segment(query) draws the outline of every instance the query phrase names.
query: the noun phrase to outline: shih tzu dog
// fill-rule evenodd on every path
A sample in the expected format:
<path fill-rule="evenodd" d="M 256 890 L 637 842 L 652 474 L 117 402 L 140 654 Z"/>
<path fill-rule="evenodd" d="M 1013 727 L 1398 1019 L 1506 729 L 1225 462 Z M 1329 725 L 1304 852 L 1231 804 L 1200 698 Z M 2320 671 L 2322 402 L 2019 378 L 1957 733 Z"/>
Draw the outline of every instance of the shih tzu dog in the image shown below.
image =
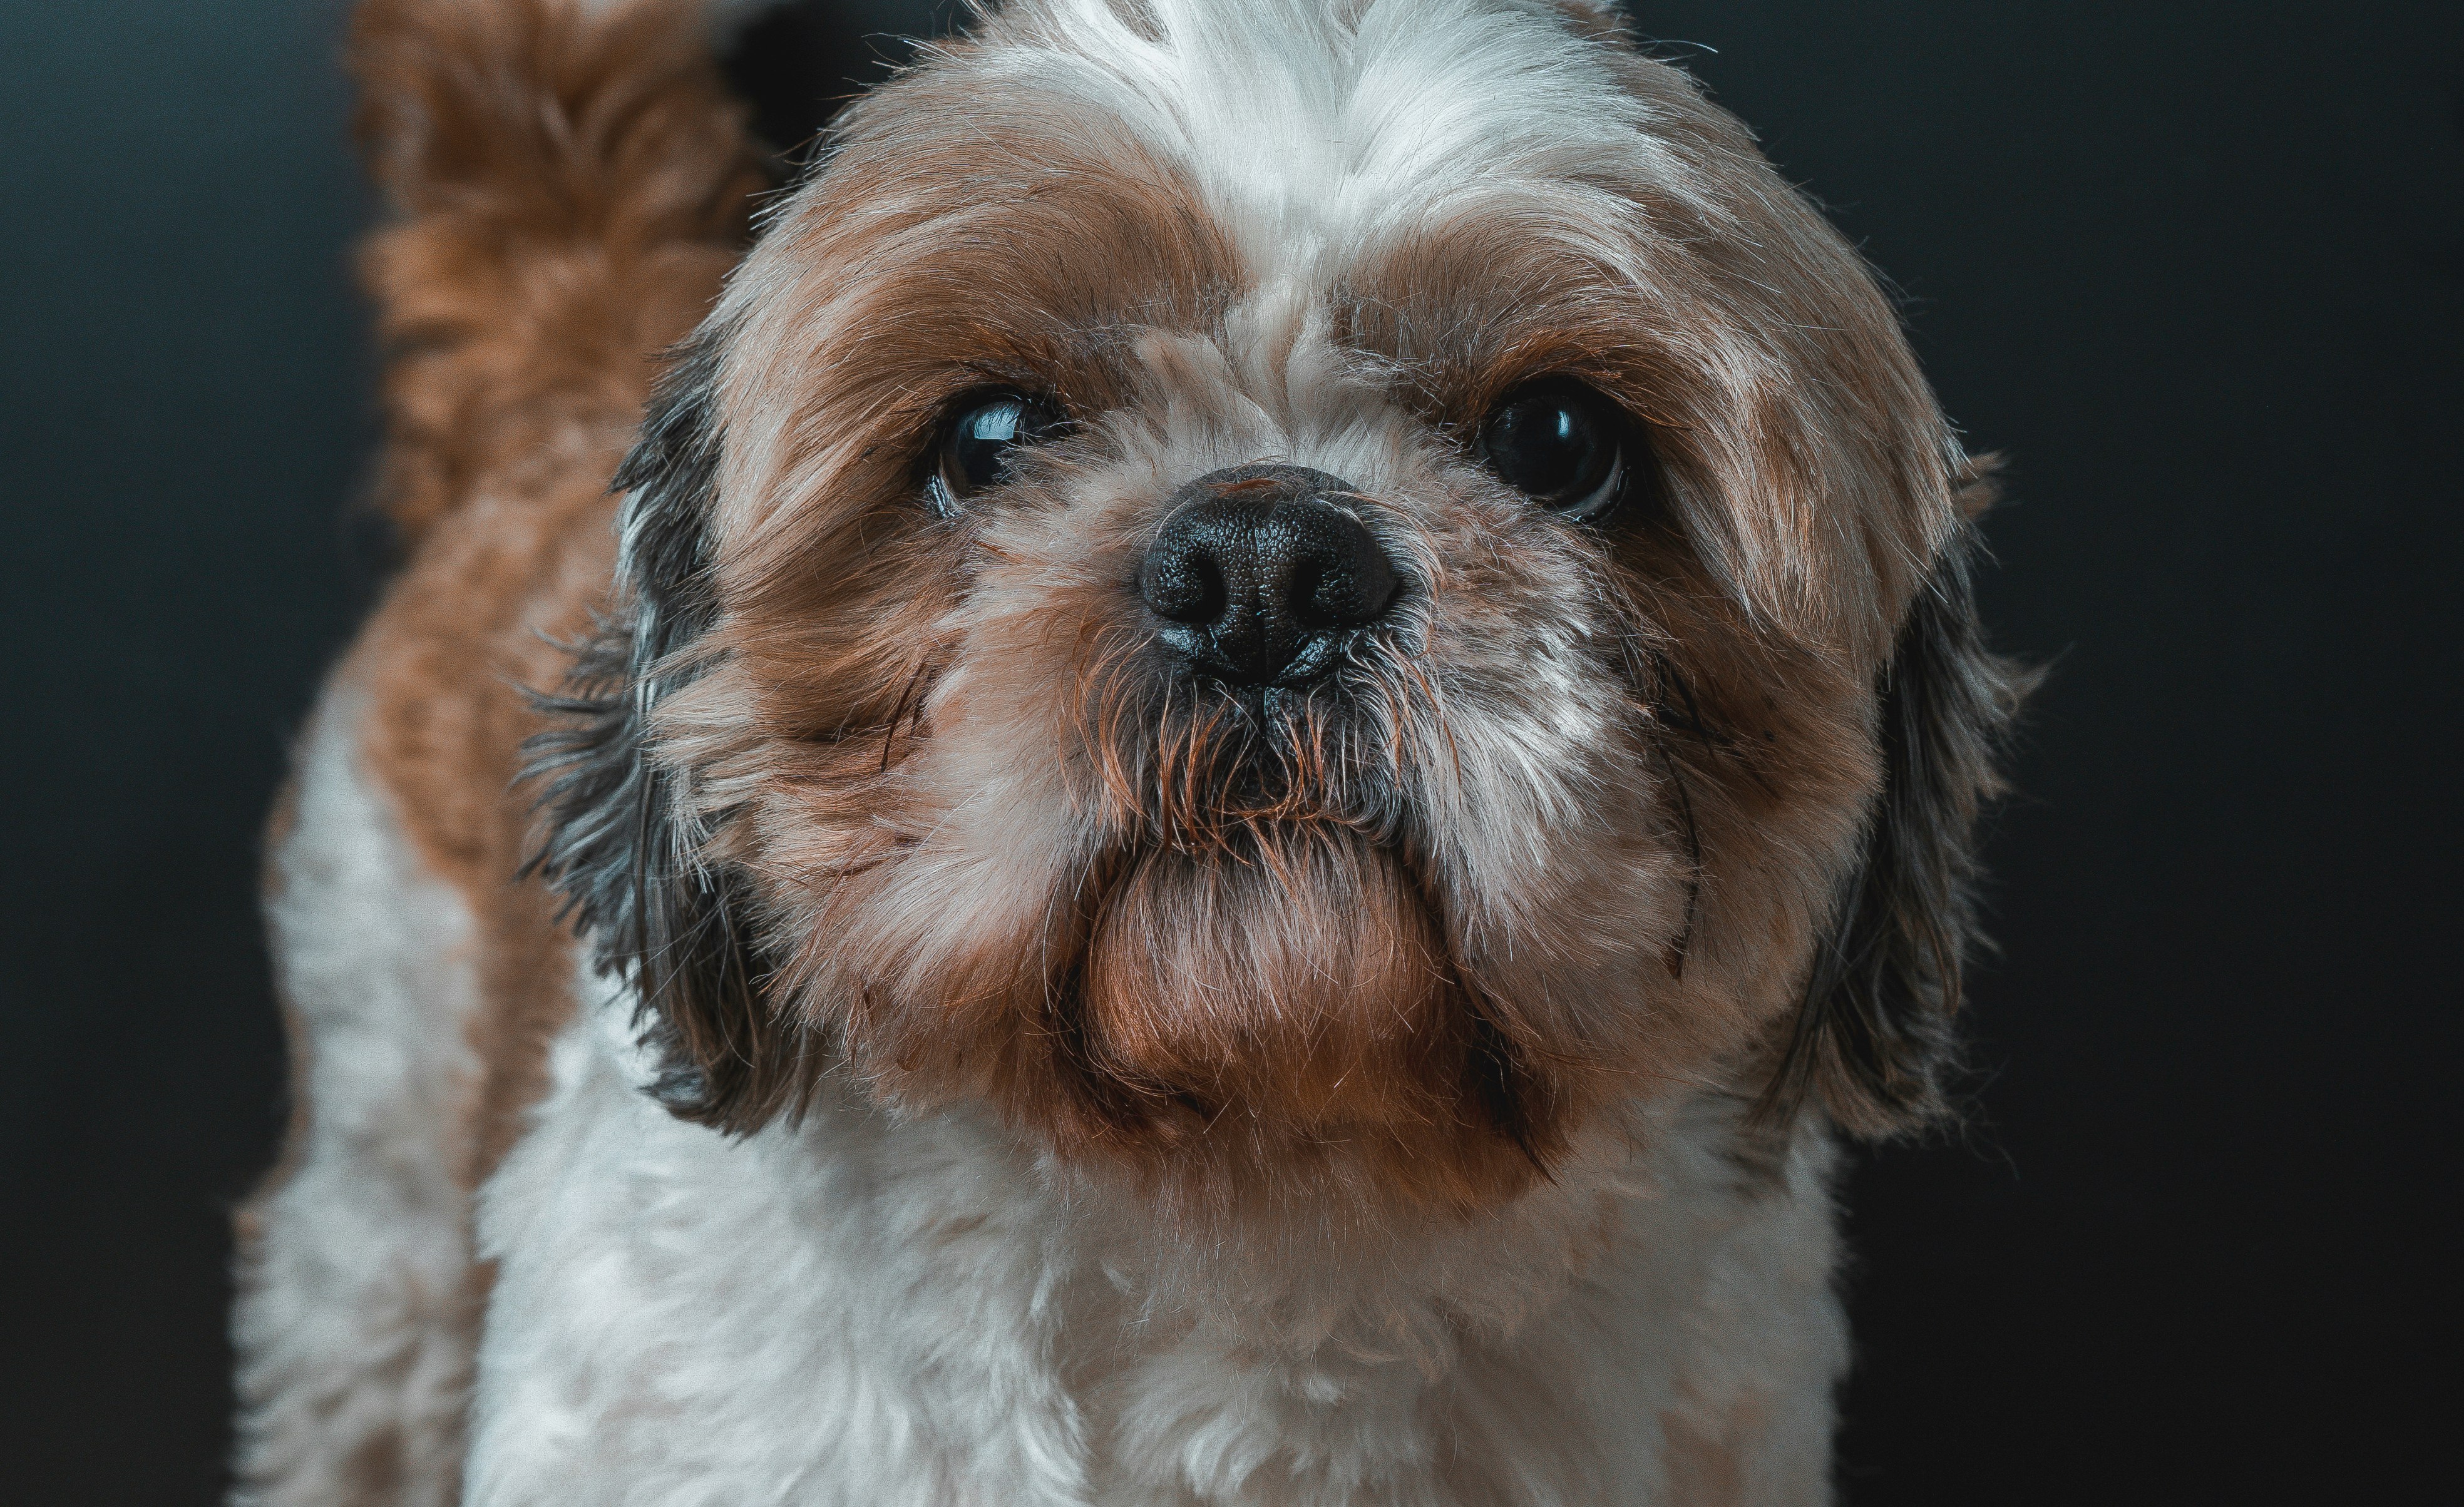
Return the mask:
<path fill-rule="evenodd" d="M 396 212 L 365 252 L 391 360 L 384 491 L 409 560 L 321 699 L 273 836 L 269 903 L 298 1084 L 290 1152 L 241 1221 L 242 1503 L 1511 1504 L 1821 1502 L 1845 1336 L 1834 1282 L 1833 1147 L 1936 1114 L 1970 916 L 1970 831 L 2021 677 L 1982 646 L 1968 577 L 1981 491 L 1869 270 L 1684 74 L 1638 54 L 1612 8 L 1586 0 L 1015 0 L 846 109 L 799 180 L 777 193 L 711 58 L 711 7 L 678 0 L 366 0 L 355 34 L 366 141 Z"/>

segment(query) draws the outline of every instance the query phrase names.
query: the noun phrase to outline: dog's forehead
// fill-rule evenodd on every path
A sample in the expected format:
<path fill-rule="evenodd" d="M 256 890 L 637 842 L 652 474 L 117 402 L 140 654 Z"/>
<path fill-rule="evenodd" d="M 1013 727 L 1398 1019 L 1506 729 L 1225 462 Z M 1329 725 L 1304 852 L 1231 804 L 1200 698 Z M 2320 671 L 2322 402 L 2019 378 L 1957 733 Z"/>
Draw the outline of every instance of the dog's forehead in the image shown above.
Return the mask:
<path fill-rule="evenodd" d="M 1092 412 L 1130 403 L 1140 331 L 1162 330 L 1219 341 L 1243 389 L 1292 388 L 1291 354 L 1330 343 L 1312 310 L 1411 304 L 1418 329 L 1466 333 L 1529 320 L 1537 232 L 1579 235 L 1614 281 L 1630 285 L 1638 205 L 1692 203 L 1701 173 L 1680 162 L 1669 132 L 1693 98 L 1681 78 L 1590 35 L 1561 8 L 1505 0 L 1152 0 L 1133 17 L 1099 0 L 1026 0 L 989 15 L 979 33 L 850 110 L 827 166 L 784 207 L 728 295 L 722 322 L 735 333 L 722 384 L 738 466 L 812 448 L 758 443 L 804 413 L 826 411 L 890 431 L 914 427 L 965 385 L 992 381 L 1049 387 Z M 731 471 L 731 490 L 767 495 L 776 477 Z M 794 408 L 748 395 L 792 390 L 803 398 Z"/>
<path fill-rule="evenodd" d="M 1290 454 L 1368 484 L 1382 453 L 1400 467 L 1428 427 L 1475 419 L 1519 382 L 1560 374 L 1599 386 L 1657 427 L 1696 538 L 1717 576 L 1770 621 L 1855 637 L 1858 655 L 1879 656 L 1889 614 L 1946 529 L 1947 434 L 1885 301 L 1858 258 L 1680 72 L 1617 43 L 1599 11 L 1565 0 L 1020 0 L 843 116 L 826 167 L 776 212 L 711 322 L 724 339 L 712 391 L 726 430 L 716 491 L 721 529 L 751 537 L 871 464 L 885 484 L 965 393 L 996 384 L 1043 391 L 1067 411 L 1169 429 L 1177 462 L 1221 448 Z"/>
<path fill-rule="evenodd" d="M 1150 0 L 1133 23 L 1103 0 L 1038 0 L 1006 12 L 978 63 L 990 77 L 1064 98 L 1089 117 L 1107 120 L 1176 169 L 1238 251 L 1251 288 L 1330 287 L 1392 241 L 1525 191 L 1589 184 L 1685 181 L 1651 131 L 1651 108 L 1619 82 L 1611 53 L 1557 8 L 1483 0 L 1375 0 L 1349 6 L 1315 0 Z"/>

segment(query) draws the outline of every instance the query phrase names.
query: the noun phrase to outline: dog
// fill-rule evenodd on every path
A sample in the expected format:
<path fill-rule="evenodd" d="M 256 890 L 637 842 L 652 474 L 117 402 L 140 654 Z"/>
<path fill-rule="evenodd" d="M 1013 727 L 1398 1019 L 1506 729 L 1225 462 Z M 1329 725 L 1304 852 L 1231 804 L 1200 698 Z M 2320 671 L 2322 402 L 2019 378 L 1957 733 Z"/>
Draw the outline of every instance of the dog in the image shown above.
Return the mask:
<path fill-rule="evenodd" d="M 717 11 L 669 0 L 364 0 L 352 38 L 371 164 L 393 210 L 364 252 L 388 359 L 380 491 L 407 561 L 314 711 L 269 841 L 268 914 L 296 1060 L 289 1150 L 240 1219 L 238 1503 L 1493 1504 L 1823 1502 L 1845 1335 L 1830 1189 L 1839 1148 L 1944 1115 L 1975 880 L 1971 835 L 2026 676 L 1985 647 L 1969 579 L 1987 483 L 1942 415 L 1874 273 L 1700 89 L 1592 0 L 1012 0 L 845 108 L 807 170 L 780 186 L 712 60 Z"/>

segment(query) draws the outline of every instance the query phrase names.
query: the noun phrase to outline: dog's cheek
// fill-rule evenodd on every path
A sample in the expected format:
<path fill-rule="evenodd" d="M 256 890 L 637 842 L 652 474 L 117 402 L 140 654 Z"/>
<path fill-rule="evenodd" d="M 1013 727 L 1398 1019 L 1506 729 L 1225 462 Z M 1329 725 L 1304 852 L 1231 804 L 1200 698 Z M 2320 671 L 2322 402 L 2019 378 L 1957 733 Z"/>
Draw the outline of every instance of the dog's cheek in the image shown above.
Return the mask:
<path fill-rule="evenodd" d="M 1490 498 L 1465 488 L 1429 527 L 1433 553 L 1445 562 L 1430 596 L 1427 650 L 1415 671 L 1428 682 L 1412 706 L 1431 725 L 1415 732 L 1409 777 L 1426 872 L 1448 915 L 1453 951 L 1504 1029 L 1536 1059 L 1607 1068 L 1663 1003 L 1670 984 L 1663 962 L 1688 925 L 1693 872 L 1676 790 L 1653 756 L 1620 649 L 1627 628 L 1611 614 L 1605 558 L 1592 537 L 1516 500 Z"/>
<path fill-rule="evenodd" d="M 819 882 L 802 881 L 790 848 L 773 870 L 797 949 L 786 979 L 803 1017 L 835 1029 L 854 1071 L 885 1095 L 918 1108 L 1002 1091 L 1043 1050 L 1033 1038 L 1046 1012 L 1047 966 L 1066 966 L 1083 930 L 1070 903 L 1084 884 L 1088 851 L 1052 761 L 1023 748 L 1002 719 L 955 715 L 898 772 L 895 797 L 876 806 L 871 830 L 897 829 L 869 868 Z M 777 823 L 783 832 L 800 830 L 792 817 Z"/>
<path fill-rule="evenodd" d="M 1539 1098 L 1574 1119 L 1604 1098 L 1725 1072 L 1789 1008 L 1878 779 L 1862 683 L 1826 656 L 1781 642 L 1717 599 L 1718 586 L 1661 534 L 1608 557 L 1552 548 L 1545 534 L 1457 568 L 1434 641 L 1454 720 L 1445 761 L 1427 770 L 1427 847 L 1454 912 L 1456 955 L 1492 1019 L 1538 1073 Z M 1617 622 L 1586 607 L 1620 603 Z"/>

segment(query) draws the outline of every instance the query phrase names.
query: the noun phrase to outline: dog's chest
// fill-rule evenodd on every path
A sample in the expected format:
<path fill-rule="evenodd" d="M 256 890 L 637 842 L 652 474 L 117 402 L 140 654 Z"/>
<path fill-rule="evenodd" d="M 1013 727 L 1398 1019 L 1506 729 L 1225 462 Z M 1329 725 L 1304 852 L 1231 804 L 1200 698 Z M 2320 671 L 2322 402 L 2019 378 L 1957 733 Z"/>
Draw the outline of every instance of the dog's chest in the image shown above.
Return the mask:
<path fill-rule="evenodd" d="M 500 1266 L 482 1342 L 469 1500 L 1095 1504 L 1643 1501 L 1661 1497 L 1669 1417 L 1722 1410 L 1725 1394 L 1828 1388 L 1836 1356 L 1762 1356 L 1773 1332 L 1836 1332 L 1821 1201 L 1775 1193 L 1742 1202 L 1681 1155 L 1651 1168 L 1570 1173 L 1543 1209 L 1330 1270 L 1325 1250 L 1221 1256 L 1203 1276 L 1167 1272 L 1117 1224 L 1053 1195 L 1020 1153 L 965 1118 L 901 1123 L 826 1099 L 802 1125 L 735 1141 L 672 1119 L 634 1087 L 617 1000 L 585 1011 L 556 1047 L 556 1086 L 530 1134 L 481 1197 L 480 1239 Z"/>

